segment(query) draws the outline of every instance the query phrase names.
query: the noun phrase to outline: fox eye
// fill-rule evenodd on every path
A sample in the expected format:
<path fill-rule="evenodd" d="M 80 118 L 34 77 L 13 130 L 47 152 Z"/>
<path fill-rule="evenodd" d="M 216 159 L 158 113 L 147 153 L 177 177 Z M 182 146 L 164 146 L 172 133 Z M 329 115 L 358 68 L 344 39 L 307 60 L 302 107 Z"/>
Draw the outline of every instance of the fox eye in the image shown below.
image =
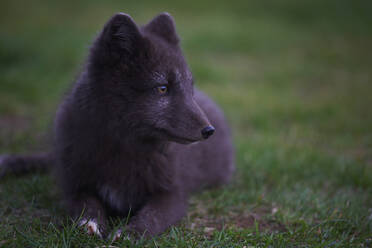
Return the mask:
<path fill-rule="evenodd" d="M 160 86 L 158 86 L 157 89 L 158 93 L 162 94 L 163 95 L 167 93 L 168 89 L 168 87 L 164 85 Z"/>

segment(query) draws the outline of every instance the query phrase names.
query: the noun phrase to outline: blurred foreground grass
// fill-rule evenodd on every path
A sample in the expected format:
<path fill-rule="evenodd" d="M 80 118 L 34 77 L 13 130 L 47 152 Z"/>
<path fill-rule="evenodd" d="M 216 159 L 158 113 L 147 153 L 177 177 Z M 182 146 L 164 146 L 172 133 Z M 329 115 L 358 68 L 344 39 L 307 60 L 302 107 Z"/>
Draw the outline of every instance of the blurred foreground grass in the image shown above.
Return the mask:
<path fill-rule="evenodd" d="M 44 132 L 49 128 L 56 106 L 78 71 L 93 37 L 112 14 L 120 11 L 128 13 L 139 23 L 144 23 L 160 12 L 167 11 L 174 16 L 185 53 L 194 74 L 197 86 L 209 94 L 222 106 L 232 126 L 237 152 L 237 173 L 235 182 L 227 188 L 200 193 L 192 199 L 189 214 L 180 225 L 154 240 L 134 242 L 123 241 L 122 246 L 129 245 L 136 247 L 241 247 L 245 246 L 306 247 L 336 247 L 355 246 L 368 247 L 372 245 L 372 114 L 370 108 L 372 104 L 372 28 L 372 4 L 368 1 L 308 1 L 285 0 L 281 1 L 166 1 L 46 1 L 4 0 L 0 9 L 0 152 L 21 152 L 43 148 Z M 105 241 L 85 236 L 74 226 L 68 225 L 63 210 L 58 205 L 58 194 L 49 176 L 32 175 L 22 178 L 8 178 L 0 183 L 0 247 L 81 247 L 103 245 Z"/>

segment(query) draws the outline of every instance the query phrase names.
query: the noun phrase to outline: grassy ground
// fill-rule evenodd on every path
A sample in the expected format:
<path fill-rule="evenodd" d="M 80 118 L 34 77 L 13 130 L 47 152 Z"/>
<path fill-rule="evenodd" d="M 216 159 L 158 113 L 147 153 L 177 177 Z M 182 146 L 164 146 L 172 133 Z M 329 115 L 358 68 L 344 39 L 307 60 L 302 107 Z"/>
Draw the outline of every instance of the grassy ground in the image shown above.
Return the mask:
<path fill-rule="evenodd" d="M 372 27 L 371 1 L 282 0 L 218 1 L 135 1 L 126 3 L 117 1 L 49 1 L 3 0 L 0 9 L 0 153 L 43 149 L 44 132 L 49 128 L 56 105 L 74 77 L 86 53 L 89 43 L 106 20 L 114 13 L 120 11 L 130 13 L 139 23 L 144 23 L 159 12 L 168 11 L 175 17 L 184 50 L 196 79 L 196 84 L 216 100 L 224 109 L 233 129 L 237 154 L 237 172 L 235 182 L 227 188 L 200 193 L 192 198 L 188 215 L 180 224 L 153 240 L 133 242 L 124 241 L 116 246 L 154 247 L 372 247 L 372 95 Z M 30 175 L 22 178 L 8 177 L 0 182 L 0 247 L 94 247 L 108 244 L 104 241 L 85 235 L 72 225 L 58 203 L 58 192 L 51 177 L 44 175 Z"/>

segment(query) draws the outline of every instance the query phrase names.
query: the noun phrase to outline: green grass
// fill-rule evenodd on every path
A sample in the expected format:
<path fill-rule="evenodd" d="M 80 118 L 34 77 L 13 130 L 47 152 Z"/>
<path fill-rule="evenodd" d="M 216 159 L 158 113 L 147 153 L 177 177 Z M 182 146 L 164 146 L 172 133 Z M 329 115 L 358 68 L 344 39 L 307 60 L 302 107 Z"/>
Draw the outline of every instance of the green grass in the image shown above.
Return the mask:
<path fill-rule="evenodd" d="M 170 12 L 175 18 L 183 47 L 198 86 L 216 100 L 225 111 L 233 129 L 238 168 L 234 182 L 228 187 L 200 193 L 191 199 L 188 216 L 179 224 L 153 240 L 125 241 L 115 245 L 121 247 L 372 247 L 372 112 L 370 108 L 372 104 L 372 17 L 370 13 L 372 5 L 369 1 L 294 0 L 206 1 L 191 0 L 182 2 L 168 1 L 46 1 L 4 0 L 0 9 L 0 153 L 21 152 L 46 148 L 42 141 L 47 139 L 44 134 L 50 127 L 56 106 L 78 72 L 93 37 L 112 14 L 119 11 L 127 12 L 140 23 L 144 23 L 161 11 Z M 59 196 L 52 177 L 36 174 L 19 178 L 9 177 L 0 181 L 0 247 L 100 247 L 108 242 L 97 238 L 84 235 L 76 226 L 70 223 L 59 202 Z"/>

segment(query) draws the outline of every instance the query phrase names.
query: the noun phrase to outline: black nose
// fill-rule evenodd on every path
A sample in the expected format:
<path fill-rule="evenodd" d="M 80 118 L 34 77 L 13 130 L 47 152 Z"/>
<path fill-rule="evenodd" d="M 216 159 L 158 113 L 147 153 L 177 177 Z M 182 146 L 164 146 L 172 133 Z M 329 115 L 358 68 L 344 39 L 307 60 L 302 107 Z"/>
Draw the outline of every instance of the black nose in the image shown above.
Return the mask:
<path fill-rule="evenodd" d="M 214 127 L 210 125 L 211 126 L 208 126 L 204 128 L 203 128 L 201 132 L 204 139 L 206 139 L 210 137 L 214 133 L 215 129 Z"/>

